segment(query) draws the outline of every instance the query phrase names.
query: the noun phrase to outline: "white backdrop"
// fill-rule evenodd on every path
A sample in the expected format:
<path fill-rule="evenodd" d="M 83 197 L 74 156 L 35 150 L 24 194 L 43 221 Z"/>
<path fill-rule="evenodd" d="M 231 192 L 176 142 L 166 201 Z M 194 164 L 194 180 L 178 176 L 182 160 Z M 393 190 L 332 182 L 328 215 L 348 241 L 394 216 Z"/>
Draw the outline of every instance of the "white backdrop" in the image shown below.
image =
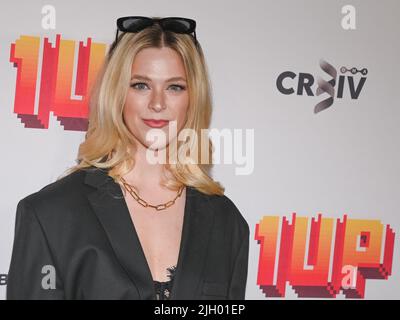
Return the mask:
<path fill-rule="evenodd" d="M 254 171 L 249 175 L 235 176 L 236 164 L 217 164 L 213 170 L 214 178 L 226 186 L 226 193 L 235 203 L 249 223 L 251 231 L 248 281 L 246 299 L 269 299 L 260 288 L 260 245 L 255 239 L 256 226 L 264 216 L 291 217 L 293 212 L 302 217 L 317 217 L 319 212 L 326 218 L 379 220 L 385 228 L 388 224 L 395 234 L 392 271 L 387 279 L 366 280 L 365 299 L 400 299 L 399 253 L 400 155 L 399 151 L 400 115 L 397 93 L 399 89 L 400 58 L 400 2 L 395 0 L 331 1 L 315 0 L 285 1 L 192 1 L 138 1 L 130 0 L 64 1 L 2 1 L 0 8 L 0 126 L 2 180 L 0 208 L 0 298 L 4 299 L 13 239 L 16 206 L 19 200 L 54 180 L 68 167 L 74 164 L 79 144 L 84 140 L 84 132 L 64 129 L 51 112 L 48 128 L 26 128 L 15 111 L 17 69 L 10 60 L 11 45 L 23 36 L 36 37 L 41 44 L 36 61 L 41 65 L 44 39 L 48 38 L 54 48 L 57 34 L 76 43 L 75 56 L 79 41 L 109 44 L 115 38 L 115 18 L 128 15 L 191 17 L 197 21 L 197 36 L 205 52 L 213 88 L 214 108 L 211 128 L 255 129 Z M 332 77 L 320 68 L 320 59 L 329 63 L 339 76 L 352 77 L 356 87 L 362 77 L 367 78 L 356 100 L 350 97 L 348 77 L 344 83 L 342 98 L 336 98 L 339 88 L 337 83 L 333 105 L 315 114 L 314 105 L 330 97 L 327 92 L 316 96 L 318 76 L 330 81 Z M 53 5 L 56 11 L 56 29 L 48 30 L 42 29 L 43 5 Z M 355 29 L 344 30 L 342 7 L 349 4 L 355 8 Z M 300 79 L 303 75 L 316 81 L 311 87 L 314 96 L 296 92 Z M 291 71 L 295 77 L 283 80 L 284 88 L 294 88 L 294 94 L 284 94 L 277 89 L 277 79 L 284 71 Z M 368 75 L 339 72 L 342 66 L 368 69 Z M 299 297 L 287 283 L 285 298 L 294 299 Z M 342 299 L 344 295 L 340 294 L 335 298 Z"/>

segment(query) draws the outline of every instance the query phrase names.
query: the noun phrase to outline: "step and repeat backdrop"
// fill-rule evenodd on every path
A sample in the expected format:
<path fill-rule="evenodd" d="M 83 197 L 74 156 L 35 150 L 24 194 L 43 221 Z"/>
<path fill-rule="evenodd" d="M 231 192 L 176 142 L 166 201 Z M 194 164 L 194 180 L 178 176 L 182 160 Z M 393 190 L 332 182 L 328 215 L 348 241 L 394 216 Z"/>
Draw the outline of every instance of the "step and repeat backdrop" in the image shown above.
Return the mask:
<path fill-rule="evenodd" d="M 54 181 L 68 168 L 75 164 L 79 145 L 84 139 L 87 126 L 89 92 L 116 32 L 116 18 L 127 15 L 188 17 L 197 20 L 196 35 L 204 51 L 210 75 L 213 95 L 213 112 L 211 128 L 231 133 L 232 155 L 215 164 L 212 171 L 213 178 L 225 186 L 227 195 L 236 205 L 250 226 L 250 249 L 246 299 L 400 299 L 400 144 L 400 103 L 397 95 L 400 84 L 400 2 L 364 0 L 238 1 L 177 1 L 88 0 L 84 1 L 1 1 L 0 8 L 0 136 L 1 145 L 0 242 L 0 299 L 6 299 L 7 278 L 13 243 L 16 207 L 19 200 Z"/>

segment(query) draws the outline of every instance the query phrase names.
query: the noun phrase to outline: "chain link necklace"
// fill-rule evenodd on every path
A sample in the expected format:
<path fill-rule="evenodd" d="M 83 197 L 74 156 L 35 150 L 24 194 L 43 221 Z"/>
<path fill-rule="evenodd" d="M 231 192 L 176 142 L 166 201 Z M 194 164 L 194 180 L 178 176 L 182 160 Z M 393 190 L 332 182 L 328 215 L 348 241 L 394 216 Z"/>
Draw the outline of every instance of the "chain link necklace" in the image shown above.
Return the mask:
<path fill-rule="evenodd" d="M 181 196 L 184 186 L 181 186 L 175 198 L 174 199 L 162 204 L 156 205 L 152 205 L 143 199 L 133 190 L 133 186 L 127 183 L 123 177 L 121 177 L 121 180 L 125 188 L 138 203 L 144 207 L 150 207 L 156 209 L 157 211 L 164 210 L 173 205 L 177 199 L 177 198 Z"/>

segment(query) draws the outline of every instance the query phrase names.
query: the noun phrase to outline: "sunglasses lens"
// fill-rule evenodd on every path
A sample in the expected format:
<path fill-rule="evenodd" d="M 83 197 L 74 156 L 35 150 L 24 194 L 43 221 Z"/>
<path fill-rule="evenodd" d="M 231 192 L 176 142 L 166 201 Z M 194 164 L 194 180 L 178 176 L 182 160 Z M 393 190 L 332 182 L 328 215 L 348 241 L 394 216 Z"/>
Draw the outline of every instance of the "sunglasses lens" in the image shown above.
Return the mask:
<path fill-rule="evenodd" d="M 193 23 L 187 20 L 182 19 L 178 19 L 174 18 L 176 19 L 165 19 L 163 22 L 163 27 L 174 32 L 181 33 L 188 33 L 193 32 Z"/>
<path fill-rule="evenodd" d="M 130 17 L 132 18 L 128 18 L 120 20 L 119 24 L 122 30 L 122 31 L 137 32 L 143 29 L 152 25 L 153 23 L 151 19 Z"/>

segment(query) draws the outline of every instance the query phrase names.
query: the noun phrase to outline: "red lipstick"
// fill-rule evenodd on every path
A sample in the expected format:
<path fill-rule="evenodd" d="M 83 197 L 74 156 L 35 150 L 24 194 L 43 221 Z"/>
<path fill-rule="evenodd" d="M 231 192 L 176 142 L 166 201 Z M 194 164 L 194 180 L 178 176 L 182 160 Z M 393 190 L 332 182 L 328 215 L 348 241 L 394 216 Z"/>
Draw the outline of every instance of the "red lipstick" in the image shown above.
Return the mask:
<path fill-rule="evenodd" d="M 143 119 L 144 123 L 148 126 L 154 128 L 161 128 L 167 125 L 168 125 L 169 121 L 168 120 L 164 120 L 148 119 Z"/>

